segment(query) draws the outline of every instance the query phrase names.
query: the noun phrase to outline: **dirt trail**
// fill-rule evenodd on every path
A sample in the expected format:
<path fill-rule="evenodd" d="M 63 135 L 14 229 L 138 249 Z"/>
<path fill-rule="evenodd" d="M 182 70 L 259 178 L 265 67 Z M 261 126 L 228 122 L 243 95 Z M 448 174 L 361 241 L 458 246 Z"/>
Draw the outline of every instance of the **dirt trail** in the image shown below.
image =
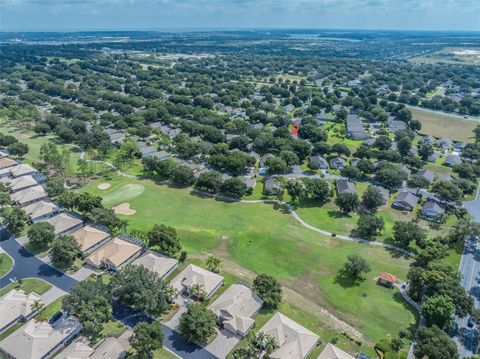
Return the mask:
<path fill-rule="evenodd" d="M 365 338 L 361 332 L 347 323 L 341 320 L 327 310 L 289 287 L 287 283 L 282 283 L 283 294 L 285 299 L 289 302 L 295 304 L 295 306 L 300 307 L 324 320 L 327 325 L 339 332 L 343 332 L 355 340 L 363 342 Z M 227 246 L 228 246 L 228 236 L 221 236 L 221 242 L 214 252 L 214 254 L 222 258 L 223 262 L 223 269 L 228 272 L 233 273 L 241 279 L 251 283 L 257 274 L 243 267 L 230 259 Z"/>

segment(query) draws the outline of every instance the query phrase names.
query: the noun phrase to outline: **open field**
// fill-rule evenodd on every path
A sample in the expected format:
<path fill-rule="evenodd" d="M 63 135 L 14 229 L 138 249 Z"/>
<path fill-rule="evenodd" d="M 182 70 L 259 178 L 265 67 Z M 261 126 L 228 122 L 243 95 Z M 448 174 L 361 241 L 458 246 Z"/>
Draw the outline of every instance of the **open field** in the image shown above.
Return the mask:
<path fill-rule="evenodd" d="M 127 201 L 137 211 L 135 215 L 121 218 L 129 220 L 129 229 L 146 231 L 155 224 L 170 224 L 178 229 L 184 247 L 191 256 L 204 258 L 207 253 L 214 253 L 250 272 L 268 273 L 277 277 L 287 287 L 292 289 L 306 299 L 306 303 L 295 303 L 301 306 L 310 303 L 323 307 L 360 330 L 372 344 L 388 333 L 397 334 L 399 330 L 413 325 L 416 320 L 414 314 L 398 296 L 397 291 L 379 287 L 373 279 L 382 271 L 392 272 L 402 279 L 406 278 L 409 261 L 391 254 L 384 249 L 324 237 L 301 226 L 289 215 L 271 205 L 261 204 L 228 203 L 199 197 L 190 193 L 190 189 L 179 189 L 157 185 L 152 181 L 113 176 L 92 182 L 82 189 L 106 198 L 106 205 L 111 206 Z M 337 273 L 349 255 L 354 253 L 369 259 L 372 270 L 364 281 L 351 285 L 338 280 Z M 111 188 L 102 191 L 97 188 L 98 183 L 111 182 Z M 145 188 L 143 192 L 131 190 L 139 185 Z"/>
<path fill-rule="evenodd" d="M 11 258 L 7 255 L 4 253 L 0 253 L 0 277 L 4 276 L 5 274 L 9 272 L 12 266 L 13 262 Z"/>
<path fill-rule="evenodd" d="M 427 134 L 439 138 L 450 138 L 451 140 L 473 142 L 473 131 L 477 124 L 472 121 L 463 120 L 457 117 L 434 113 L 414 108 L 408 108 L 412 111 L 413 119 L 419 120 L 422 124 L 421 134 Z"/>

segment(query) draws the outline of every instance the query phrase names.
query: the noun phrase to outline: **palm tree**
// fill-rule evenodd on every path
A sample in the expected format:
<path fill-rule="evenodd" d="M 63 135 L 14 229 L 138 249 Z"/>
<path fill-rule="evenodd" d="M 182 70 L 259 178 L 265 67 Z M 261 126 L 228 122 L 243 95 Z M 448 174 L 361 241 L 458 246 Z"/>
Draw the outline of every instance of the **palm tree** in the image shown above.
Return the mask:
<path fill-rule="evenodd" d="M 218 257 L 211 255 L 209 255 L 206 261 L 206 265 L 209 270 L 215 272 L 215 273 L 219 273 L 223 265 L 222 262 L 222 260 Z"/>
<path fill-rule="evenodd" d="M 205 301 L 207 297 L 207 294 L 205 290 L 198 284 L 194 284 L 190 289 L 190 295 L 193 297 L 197 298 L 202 301 Z"/>
<path fill-rule="evenodd" d="M 263 341 L 263 347 L 265 351 L 268 355 L 272 353 L 274 351 L 279 348 L 279 346 L 276 340 L 273 336 L 269 335 L 265 335 L 265 337 Z"/>
<path fill-rule="evenodd" d="M 40 309 L 43 305 L 40 300 L 35 300 L 32 304 L 32 308 L 34 312 Z"/>

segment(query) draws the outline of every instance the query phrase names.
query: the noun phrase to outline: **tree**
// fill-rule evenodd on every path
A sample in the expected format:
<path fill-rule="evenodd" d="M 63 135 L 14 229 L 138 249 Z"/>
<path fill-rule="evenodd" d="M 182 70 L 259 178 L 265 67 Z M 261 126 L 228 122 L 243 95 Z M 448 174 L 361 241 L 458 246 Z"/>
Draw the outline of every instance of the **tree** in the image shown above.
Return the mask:
<path fill-rule="evenodd" d="M 188 167 L 184 165 L 180 165 L 175 168 L 171 174 L 170 179 L 175 185 L 182 186 L 189 186 L 195 183 L 195 177 L 192 170 Z"/>
<path fill-rule="evenodd" d="M 222 260 L 218 257 L 211 255 L 209 255 L 205 263 L 207 267 L 207 269 L 216 273 L 219 273 L 222 267 Z"/>
<path fill-rule="evenodd" d="M 174 256 L 181 250 L 181 246 L 176 229 L 174 227 L 168 226 L 162 224 L 158 225 L 156 224 L 147 234 L 149 247 L 158 246 L 159 250 L 164 253 L 170 256 Z"/>
<path fill-rule="evenodd" d="M 50 256 L 53 263 L 60 265 L 67 268 L 71 266 L 74 263 L 75 259 L 81 255 L 81 251 L 80 247 L 74 237 L 70 235 L 61 235 L 53 240 L 50 250 Z"/>
<path fill-rule="evenodd" d="M 397 143 L 397 148 L 400 154 L 404 156 L 405 156 L 410 153 L 409 152 L 412 147 L 412 143 L 409 137 L 407 136 L 403 136 Z"/>
<path fill-rule="evenodd" d="M 407 248 L 413 241 L 421 248 L 425 248 L 427 236 L 427 233 L 422 229 L 414 222 L 410 222 L 396 221 L 393 227 L 393 236 L 396 244 L 400 245 L 402 247 Z"/>
<path fill-rule="evenodd" d="M 76 208 L 77 204 L 78 194 L 74 192 L 70 191 L 67 191 L 63 193 L 63 194 L 59 196 L 58 201 L 62 206 L 64 208 L 68 210 L 72 210 Z"/>
<path fill-rule="evenodd" d="M 150 324 L 145 322 L 141 322 L 136 325 L 134 329 L 133 336 L 129 340 L 132 347 L 136 352 L 139 358 L 151 358 L 154 351 L 163 347 L 163 342 L 164 336 L 162 324 L 158 321 L 154 321 Z"/>
<path fill-rule="evenodd" d="M 453 329 L 454 324 L 455 306 L 451 298 L 447 296 L 443 295 L 435 295 L 430 297 L 422 304 L 421 309 L 422 316 L 426 319 L 428 327 L 429 326 L 435 325 L 444 330 L 449 330 Z"/>
<path fill-rule="evenodd" d="M 366 209 L 374 211 L 380 206 L 384 204 L 384 199 L 382 194 L 379 189 L 373 186 L 369 186 L 367 190 L 363 193 L 362 198 L 362 204 Z"/>
<path fill-rule="evenodd" d="M 428 158 L 434 154 L 434 149 L 432 145 L 428 143 L 423 143 L 418 149 L 418 153 L 422 160 L 426 161 Z"/>
<path fill-rule="evenodd" d="M 111 232 L 115 232 L 122 229 L 126 228 L 128 222 L 119 218 L 111 208 L 93 208 L 89 215 L 88 215 L 92 222 L 94 222 L 104 226 L 108 228 Z"/>
<path fill-rule="evenodd" d="M 44 247 L 49 245 L 53 241 L 55 237 L 54 228 L 50 223 L 44 222 L 37 222 L 32 224 L 29 229 L 27 233 L 28 238 L 30 243 L 36 246 L 40 247 Z"/>
<path fill-rule="evenodd" d="M 382 185 L 382 186 L 391 190 L 398 189 L 406 178 L 406 174 L 395 167 L 390 165 L 382 166 L 376 173 L 375 177 L 376 181 Z"/>
<path fill-rule="evenodd" d="M 61 195 L 65 192 L 65 186 L 63 180 L 58 179 L 58 178 L 53 177 L 49 179 L 47 183 L 46 190 L 48 194 L 48 196 L 53 198 L 57 197 Z"/>
<path fill-rule="evenodd" d="M 359 179 L 363 177 L 363 173 L 362 172 L 358 167 L 354 166 L 351 166 L 341 169 L 341 175 L 350 179 Z"/>
<path fill-rule="evenodd" d="M 169 309 L 173 299 L 174 291 L 171 286 L 161 279 L 157 273 L 149 270 L 142 266 L 130 265 L 124 267 L 113 275 L 110 285 L 112 291 L 112 295 L 122 303 L 128 305 L 137 310 L 141 310 L 145 311 L 151 315 L 157 316 L 163 314 Z"/>
<path fill-rule="evenodd" d="M 436 181 L 432 187 L 432 192 L 437 195 L 440 201 L 445 202 L 445 203 L 450 202 L 460 204 L 463 197 L 463 192 L 461 188 L 456 185 L 456 183 L 448 181 Z"/>
<path fill-rule="evenodd" d="M 107 285 L 103 281 L 100 277 L 95 280 L 90 280 L 79 282 L 73 286 L 68 296 L 65 296 L 62 301 L 62 308 L 68 313 L 77 317 L 84 326 L 85 331 L 90 334 L 98 334 L 103 328 L 103 323 L 106 323 L 112 319 L 112 314 L 111 293 Z"/>
<path fill-rule="evenodd" d="M 448 335 L 444 333 L 441 329 L 436 326 L 432 326 L 431 328 L 423 327 L 418 330 L 416 337 L 416 344 L 414 347 L 414 353 L 416 358 L 446 359 L 458 359 L 459 357 L 457 347 Z"/>
<path fill-rule="evenodd" d="M 332 146 L 332 152 L 337 153 L 338 156 L 340 156 L 343 154 L 348 157 L 349 157 L 351 153 L 350 150 L 346 144 L 339 142 Z"/>
<path fill-rule="evenodd" d="M 416 193 L 418 194 L 420 189 L 425 188 L 429 188 L 430 184 L 430 183 L 426 178 L 417 176 L 413 176 L 408 179 L 407 184 L 409 187 L 414 188 L 416 189 Z"/>
<path fill-rule="evenodd" d="M 361 273 L 366 273 L 371 271 L 371 268 L 367 261 L 363 258 L 359 256 L 355 255 L 350 255 L 347 257 L 347 261 L 344 265 L 343 269 L 352 276 L 356 278 L 361 278 Z"/>
<path fill-rule="evenodd" d="M 359 201 L 358 196 L 356 193 L 352 193 L 346 192 L 348 193 L 342 193 L 334 200 L 337 205 L 341 210 L 343 213 L 347 214 L 356 210 L 359 206 Z"/>
<path fill-rule="evenodd" d="M 14 143 L 7 146 L 7 150 L 10 155 L 22 157 L 29 152 L 29 147 L 28 145 L 23 143 L 17 142 L 18 143 Z"/>
<path fill-rule="evenodd" d="M 81 212 L 85 213 L 89 213 L 95 208 L 103 208 L 102 202 L 102 198 L 99 196 L 93 195 L 87 192 L 82 192 L 84 193 L 81 193 L 76 196 L 75 207 Z"/>
<path fill-rule="evenodd" d="M 279 282 L 273 277 L 269 275 L 265 274 L 258 274 L 253 283 L 253 288 L 254 292 L 263 300 L 266 306 L 272 308 L 276 308 L 280 303 L 282 299 L 282 288 Z"/>
<path fill-rule="evenodd" d="M 480 224 L 472 221 L 468 219 L 460 219 L 457 223 L 452 226 L 448 234 L 448 238 L 451 243 L 459 242 L 463 242 L 470 238 L 474 238 L 480 236 Z"/>
<path fill-rule="evenodd" d="M 359 218 L 357 224 L 356 232 L 358 236 L 368 239 L 372 239 L 378 236 L 384 228 L 384 221 L 382 217 L 376 217 L 375 215 L 366 213 L 361 213 Z"/>
<path fill-rule="evenodd" d="M 211 171 L 207 172 L 201 173 L 196 182 L 195 186 L 198 190 L 213 193 L 217 193 L 220 189 L 222 185 L 223 181 L 222 174 L 216 171 Z"/>
<path fill-rule="evenodd" d="M 228 197 L 237 198 L 241 198 L 246 192 L 247 187 L 238 177 L 234 177 L 224 181 L 224 182 L 221 186 L 221 193 Z"/>
<path fill-rule="evenodd" d="M 381 135 L 376 138 L 374 144 L 372 145 L 382 151 L 388 150 L 391 146 L 391 141 L 389 137 L 387 136 Z"/>
<path fill-rule="evenodd" d="M 263 347 L 265 351 L 266 354 L 269 355 L 277 349 L 279 348 L 279 345 L 277 341 L 273 336 L 266 334 L 263 340 Z"/>
<path fill-rule="evenodd" d="M 267 168 L 267 172 L 269 175 L 276 174 L 282 174 L 286 173 L 288 167 L 287 164 L 284 159 L 283 159 L 279 157 L 270 157 L 265 161 Z"/>
<path fill-rule="evenodd" d="M 18 235 L 23 229 L 26 225 L 28 219 L 26 214 L 20 206 L 15 205 L 13 206 L 5 207 L 0 209 L 0 215 L 6 228 L 9 233 L 13 235 Z"/>
<path fill-rule="evenodd" d="M 179 330 L 183 337 L 192 342 L 206 343 L 209 337 L 210 337 L 215 333 L 215 329 L 217 325 L 217 318 L 213 312 L 204 305 L 199 303 L 188 305 L 187 311 L 181 315 L 180 319 Z"/>

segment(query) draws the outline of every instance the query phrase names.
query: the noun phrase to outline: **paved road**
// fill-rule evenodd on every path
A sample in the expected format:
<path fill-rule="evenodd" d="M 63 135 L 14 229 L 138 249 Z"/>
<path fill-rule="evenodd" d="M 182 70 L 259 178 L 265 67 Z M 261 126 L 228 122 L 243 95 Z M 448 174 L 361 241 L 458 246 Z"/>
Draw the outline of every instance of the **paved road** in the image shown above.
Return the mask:
<path fill-rule="evenodd" d="M 459 269 L 462 275 L 461 284 L 465 289 L 474 299 L 475 308 L 480 308 L 480 244 L 475 241 L 469 241 L 465 246 Z M 456 330 L 454 337 L 459 347 L 460 358 L 467 357 L 476 354 L 478 346 L 479 333 L 477 327 L 469 328 L 467 325 L 468 318 L 456 318 Z"/>
<path fill-rule="evenodd" d="M 471 215 L 474 221 L 479 222 L 480 224 L 480 186 L 479 184 L 477 191 L 476 197 L 475 200 L 468 202 L 464 202 L 462 207 L 466 208 Z"/>
<path fill-rule="evenodd" d="M 14 280 L 29 278 L 37 278 L 42 279 L 64 291 L 68 292 L 77 281 L 64 273 L 45 263 L 39 259 L 27 250 L 20 244 L 2 227 L 0 230 L 0 247 L 14 260 L 14 264 L 12 270 L 0 279 L 0 288 L 1 288 L 9 284 Z"/>

